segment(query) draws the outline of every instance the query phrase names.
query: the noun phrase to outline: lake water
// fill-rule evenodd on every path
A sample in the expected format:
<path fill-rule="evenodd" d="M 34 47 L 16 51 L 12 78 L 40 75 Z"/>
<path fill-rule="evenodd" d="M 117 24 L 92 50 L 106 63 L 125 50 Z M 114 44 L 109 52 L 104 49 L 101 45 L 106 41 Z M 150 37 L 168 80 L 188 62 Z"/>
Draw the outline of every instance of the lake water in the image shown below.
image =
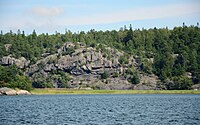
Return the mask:
<path fill-rule="evenodd" d="M 0 125 L 41 125 L 84 125 L 150 125 L 148 124 L 157 125 L 190 125 L 200 124 L 200 95 L 178 95 L 152 94 L 147 95 L 42 95 L 20 96 L 0 96 Z"/>

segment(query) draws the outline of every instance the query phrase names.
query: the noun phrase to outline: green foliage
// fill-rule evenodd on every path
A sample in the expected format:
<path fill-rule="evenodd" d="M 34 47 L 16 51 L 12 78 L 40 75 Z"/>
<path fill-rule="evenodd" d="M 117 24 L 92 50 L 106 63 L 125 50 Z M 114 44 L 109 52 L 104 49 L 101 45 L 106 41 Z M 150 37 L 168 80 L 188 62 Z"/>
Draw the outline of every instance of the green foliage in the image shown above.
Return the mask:
<path fill-rule="evenodd" d="M 9 87 L 13 88 L 17 88 L 30 91 L 31 89 L 32 91 L 32 86 L 31 82 L 28 78 L 24 76 L 16 75 L 15 81 L 11 83 L 10 83 Z"/>
<path fill-rule="evenodd" d="M 101 75 L 101 79 L 107 79 L 109 77 L 109 73 L 106 71 L 104 71 Z"/>
<path fill-rule="evenodd" d="M 45 63 L 43 62 L 38 63 L 37 65 L 39 69 L 40 70 L 44 68 L 45 67 Z"/>
<path fill-rule="evenodd" d="M 23 76 L 22 72 L 14 66 L 5 67 L 0 65 L 0 87 L 6 87 L 15 88 L 24 89 L 30 91 L 32 89 L 32 85 L 30 80 L 27 77 Z"/>
<path fill-rule="evenodd" d="M 45 82 L 34 82 L 32 83 L 33 87 L 38 88 L 53 88 L 53 85 L 51 83 Z"/>
<path fill-rule="evenodd" d="M 184 76 L 175 76 L 177 77 L 173 77 L 171 82 L 168 82 L 167 85 L 167 89 L 172 90 L 182 90 L 191 89 L 192 81 L 192 80 Z"/>
<path fill-rule="evenodd" d="M 65 52 L 61 53 L 64 55 L 70 55 L 75 52 L 75 50 L 72 46 L 71 48 L 67 48 Z"/>
<path fill-rule="evenodd" d="M 70 79 L 71 81 L 71 79 L 68 74 L 62 71 L 56 70 L 52 70 L 54 71 L 51 71 L 47 78 L 44 78 L 42 74 L 37 74 L 33 79 L 33 87 L 38 88 L 54 88 L 52 87 L 61 88 L 68 88 L 68 84 L 67 84 Z"/>
<path fill-rule="evenodd" d="M 140 79 L 138 73 L 136 72 L 128 78 L 128 81 L 132 83 L 133 84 L 139 84 L 140 83 Z"/>
<path fill-rule="evenodd" d="M 128 68 L 128 71 L 127 69 L 126 74 L 127 80 L 133 84 L 139 84 L 140 83 L 140 79 L 139 74 L 134 68 L 135 67 L 130 67 L 132 68 Z"/>
<path fill-rule="evenodd" d="M 97 48 L 97 51 L 101 50 L 104 56 L 109 59 L 111 56 L 106 50 L 105 46 L 117 49 L 125 52 L 124 55 L 119 58 L 119 62 L 123 65 L 128 64 L 128 59 L 130 56 L 137 56 L 142 61 L 140 67 L 141 70 L 146 73 L 152 73 L 152 72 L 158 76 L 160 80 L 164 81 L 167 79 L 173 80 L 172 79 L 177 76 L 179 77 L 188 72 L 192 73 L 192 77 L 193 83 L 200 83 L 200 30 L 199 26 L 192 26 L 174 27 L 174 29 L 163 28 L 157 29 L 158 28 L 150 29 L 139 29 L 133 30 L 130 24 L 130 28 L 122 28 L 118 31 L 114 30 L 110 31 L 96 31 L 93 29 L 87 32 L 73 33 L 69 30 L 62 34 L 58 33 L 50 35 L 46 33 L 47 34 L 37 34 L 35 30 L 29 35 L 24 35 L 27 34 L 23 31 L 18 30 L 16 34 L 12 31 L 5 33 L 0 33 L 0 57 L 6 56 L 12 54 L 13 57 L 18 58 L 22 56 L 31 61 L 31 64 L 34 64 L 37 60 L 41 59 L 43 53 L 49 53 L 53 54 L 56 53 L 58 48 L 64 43 L 69 41 L 74 43 L 79 42 L 84 42 L 88 46 Z M 7 76 L 1 76 L 5 79 L 0 82 L 3 85 L 8 84 L 9 79 L 10 75 L 12 78 L 13 74 L 11 73 Z M 70 55 L 74 52 L 74 48 L 69 48 L 64 54 Z M 142 60 L 145 58 L 153 58 L 154 60 L 152 63 Z M 9 50 L 6 51 L 4 44 L 10 44 L 12 45 Z M 175 57 L 174 55 L 179 55 Z M 42 65 L 39 67 L 42 68 Z"/>
<path fill-rule="evenodd" d="M 53 63 L 54 65 L 56 63 L 60 55 L 57 56 L 53 57 L 52 57 L 49 59 L 47 63 L 49 64 Z"/>
<path fill-rule="evenodd" d="M 172 55 L 166 51 L 162 52 L 164 53 L 157 53 L 155 57 L 154 56 L 154 61 L 153 68 L 155 69 L 153 69 L 155 74 L 163 81 L 164 80 L 171 77 L 172 76 L 173 60 Z"/>
<path fill-rule="evenodd" d="M 68 88 L 68 86 L 67 82 L 71 79 L 68 75 L 68 74 L 62 71 L 59 71 L 58 73 L 60 76 L 58 80 L 59 84 L 60 83 L 58 87 L 61 88 Z"/>
<path fill-rule="evenodd" d="M 112 76 L 112 77 L 116 78 L 114 77 L 119 77 L 119 73 L 118 72 L 114 72 Z"/>
<path fill-rule="evenodd" d="M 15 67 L 17 66 L 13 66 L 5 67 L 0 65 L 0 81 L 5 82 L 7 84 L 8 84 L 15 81 L 15 78 L 17 74 L 21 74 L 20 71 Z"/>
<path fill-rule="evenodd" d="M 180 76 L 184 74 L 185 72 L 185 68 L 186 62 L 182 55 L 178 55 L 175 61 L 174 60 L 173 70 L 172 74 L 173 72 L 173 76 Z"/>
<path fill-rule="evenodd" d="M 122 55 L 124 56 L 120 56 L 119 59 L 119 63 L 123 65 L 124 64 L 128 64 L 128 56 L 126 55 Z"/>
<path fill-rule="evenodd" d="M 152 74 L 152 69 L 153 71 L 152 66 L 152 62 L 146 59 L 145 59 L 140 66 L 141 70 L 145 72 L 145 73 Z"/>

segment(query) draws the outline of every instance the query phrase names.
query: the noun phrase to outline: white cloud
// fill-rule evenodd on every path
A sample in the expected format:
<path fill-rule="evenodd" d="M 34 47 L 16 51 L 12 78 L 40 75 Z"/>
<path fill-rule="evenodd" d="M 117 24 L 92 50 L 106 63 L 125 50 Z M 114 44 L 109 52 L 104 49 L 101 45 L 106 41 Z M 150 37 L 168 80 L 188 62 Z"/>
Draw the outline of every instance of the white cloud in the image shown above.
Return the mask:
<path fill-rule="evenodd" d="M 81 17 L 77 18 L 73 18 L 66 20 L 63 22 L 64 24 L 73 25 L 81 25 L 100 24 L 104 24 L 122 22 L 128 21 L 143 20 L 152 19 L 167 18 L 172 17 L 187 16 L 193 13 L 200 13 L 200 5 L 196 4 L 181 4 L 177 5 L 174 5 L 162 6 L 147 8 L 142 8 L 132 9 L 120 12 L 117 12 L 99 15 Z"/>
<path fill-rule="evenodd" d="M 0 20 L 1 25 L 0 28 L 5 29 L 41 29 L 45 31 L 54 31 L 58 29 L 58 27 L 63 27 L 80 25 L 81 26 L 85 25 L 102 24 L 108 24 L 122 22 L 140 20 L 157 19 L 164 18 L 179 17 L 183 17 L 190 18 L 192 14 L 196 13 L 200 15 L 200 4 L 179 4 L 177 5 L 158 6 L 149 8 L 150 7 L 136 8 L 122 11 L 121 12 L 119 8 L 119 12 L 105 13 L 93 15 L 82 15 L 78 13 L 73 11 L 75 9 L 69 9 L 67 16 L 63 8 L 68 8 L 63 6 L 67 6 L 65 5 L 58 7 L 34 7 L 28 10 L 27 9 L 25 13 L 23 12 L 22 11 L 23 18 L 11 17 L 6 20 Z M 69 8 L 73 8 L 73 6 L 69 5 L 68 6 Z M 86 7 L 86 5 L 82 5 L 82 7 Z M 69 15 L 74 15 L 72 16 Z"/>
<path fill-rule="evenodd" d="M 59 7 L 53 7 L 49 8 L 45 7 L 35 7 L 31 8 L 29 12 L 39 16 L 55 16 L 59 15 L 63 12 L 63 8 Z"/>

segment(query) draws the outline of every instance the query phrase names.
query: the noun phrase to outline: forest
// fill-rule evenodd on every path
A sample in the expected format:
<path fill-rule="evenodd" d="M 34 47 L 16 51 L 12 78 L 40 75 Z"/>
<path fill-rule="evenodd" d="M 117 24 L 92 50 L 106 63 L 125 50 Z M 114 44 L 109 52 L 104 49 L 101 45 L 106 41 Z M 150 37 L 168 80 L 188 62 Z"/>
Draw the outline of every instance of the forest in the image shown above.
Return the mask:
<path fill-rule="evenodd" d="M 94 28 L 87 32 L 82 31 L 80 32 L 74 33 L 67 29 L 64 34 L 57 32 L 54 34 L 43 33 L 38 35 L 35 30 L 30 34 L 27 35 L 24 31 L 19 30 L 15 33 L 12 31 L 5 33 L 1 30 L 0 39 L 0 58 L 6 56 L 11 55 L 16 58 L 24 57 L 28 60 L 30 60 L 30 64 L 34 64 L 38 60 L 42 58 L 42 54 L 47 53 L 52 54 L 56 53 L 58 48 L 59 48 L 66 42 L 80 42 L 85 43 L 88 47 L 92 47 L 99 48 L 103 49 L 103 45 L 106 45 L 112 48 L 114 48 L 120 51 L 124 51 L 127 55 L 120 59 L 120 63 L 127 63 L 127 59 L 130 55 L 137 59 L 140 63 L 140 70 L 145 73 L 150 74 L 154 74 L 159 77 L 161 82 L 166 85 L 167 89 L 190 89 L 192 85 L 200 83 L 200 30 L 199 25 L 195 26 L 186 26 L 184 23 L 183 26 L 174 27 L 173 29 L 165 28 L 138 29 L 134 29 L 131 25 L 127 27 L 125 26 L 118 30 L 106 31 L 96 31 Z M 0 65 L 0 87 L 6 84 L 12 87 L 12 86 L 20 88 L 26 87 L 30 90 L 32 82 L 25 76 L 21 73 L 21 69 L 17 69 L 15 66 L 9 67 L 4 66 Z M 13 44 L 8 51 L 4 45 L 10 45 L 8 44 Z M 153 59 L 152 63 L 147 60 Z M 174 80 L 174 83 L 169 82 Z M 108 52 L 106 56 L 109 56 Z"/>

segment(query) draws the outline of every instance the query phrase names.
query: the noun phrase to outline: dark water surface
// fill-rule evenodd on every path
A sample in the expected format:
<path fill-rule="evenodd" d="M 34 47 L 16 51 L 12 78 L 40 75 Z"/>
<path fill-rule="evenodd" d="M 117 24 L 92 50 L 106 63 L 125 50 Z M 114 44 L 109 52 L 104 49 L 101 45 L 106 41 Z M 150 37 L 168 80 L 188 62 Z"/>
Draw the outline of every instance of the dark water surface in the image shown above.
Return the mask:
<path fill-rule="evenodd" d="M 196 125 L 200 125 L 200 95 L 175 95 L 151 94 L 147 95 L 42 95 L 20 96 L 0 96 L 0 125 L 34 125 L 74 125 L 78 124 L 82 125 L 145 125 L 143 124 L 150 125 L 148 124 L 157 125 Z"/>

